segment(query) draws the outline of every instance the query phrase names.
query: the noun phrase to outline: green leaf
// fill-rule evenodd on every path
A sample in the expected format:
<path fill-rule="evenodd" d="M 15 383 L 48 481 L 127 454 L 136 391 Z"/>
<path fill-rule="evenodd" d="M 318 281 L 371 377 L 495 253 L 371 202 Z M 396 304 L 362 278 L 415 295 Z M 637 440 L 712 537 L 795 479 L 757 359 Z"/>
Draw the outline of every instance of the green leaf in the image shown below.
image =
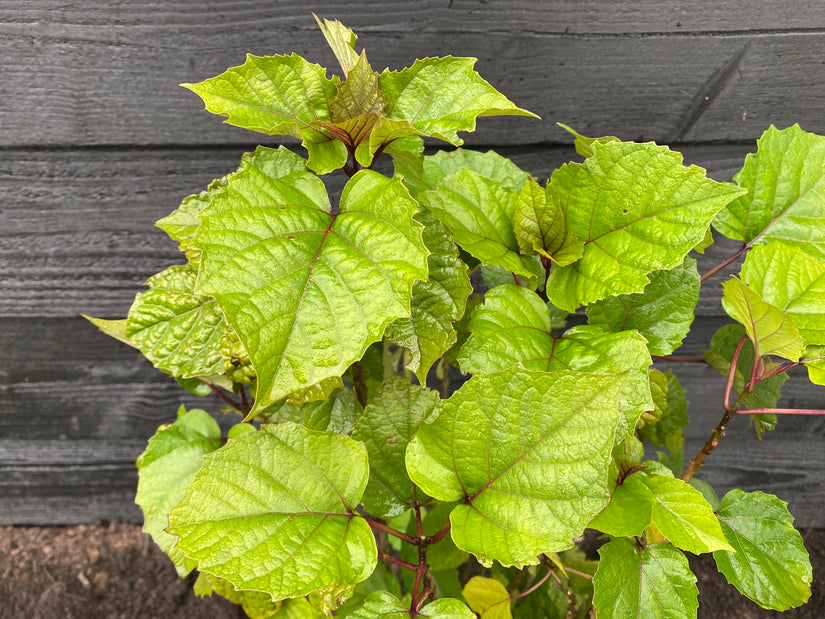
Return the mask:
<path fill-rule="evenodd" d="M 372 531 L 363 519 L 353 514 L 366 486 L 369 473 L 367 452 L 363 445 L 345 436 L 309 431 L 299 425 L 287 423 L 276 426 L 266 425 L 259 431 L 229 441 L 225 447 L 204 458 L 203 467 L 187 487 L 183 499 L 169 514 L 169 532 L 180 537 L 176 548 L 198 562 L 199 569 L 230 581 L 237 589 L 250 589 L 269 593 L 274 600 L 303 595 L 320 590 L 336 597 L 347 597 L 357 583 L 367 578 L 376 566 L 377 552 Z"/>
<path fill-rule="evenodd" d="M 283 617 L 284 615 L 289 616 L 288 609 L 284 609 L 285 613 L 281 613 L 282 602 L 272 600 L 268 594 L 255 591 L 237 591 L 230 582 L 205 572 L 200 572 L 193 588 L 196 595 L 203 597 L 210 596 L 214 592 L 236 604 L 240 604 L 247 616 L 251 619 L 269 619 L 275 616 Z"/>
<path fill-rule="evenodd" d="M 812 383 L 819 385 L 825 385 L 825 359 L 820 358 L 805 364 L 808 373 L 809 379 Z M 814 359 L 825 355 L 825 346 L 811 346 L 806 349 L 805 359 Z"/>
<path fill-rule="evenodd" d="M 593 603 L 599 616 L 610 617 L 632 617 L 640 619 L 687 619 L 696 617 L 698 608 L 696 578 L 691 571 L 686 557 L 678 550 L 669 544 L 649 544 L 641 547 L 633 540 L 618 537 L 599 549 L 601 560 L 593 581 L 595 592 Z"/>
<path fill-rule="evenodd" d="M 433 413 L 438 401 L 437 393 L 410 383 L 409 379 L 398 376 L 386 380 L 378 390 L 355 424 L 352 436 L 366 445 L 370 461 L 370 479 L 362 501 L 365 511 L 381 518 L 395 517 L 412 507 L 415 499 L 413 486 L 409 479 L 405 466 L 405 453 L 407 446 L 421 423 L 425 422 Z"/>
<path fill-rule="evenodd" d="M 757 142 L 758 153 L 747 155 L 743 169 L 734 176 L 734 181 L 749 192 L 729 204 L 713 222 L 714 227 L 728 238 L 743 241 L 753 246 L 775 239 L 798 246 L 807 252 L 825 259 L 825 216 L 822 205 L 825 200 L 825 137 L 803 131 L 797 124 L 781 131 L 772 125 Z"/>
<path fill-rule="evenodd" d="M 607 136 L 596 138 L 586 137 L 580 134 L 570 127 L 560 122 L 556 124 L 575 136 L 574 146 L 578 154 L 584 157 L 590 157 L 595 154 L 594 143 L 600 143 L 620 142 L 621 140 L 614 136 Z"/>
<path fill-rule="evenodd" d="M 725 204 L 745 191 L 707 178 L 704 170 L 695 166 L 684 167 L 681 154 L 651 143 L 613 142 L 603 143 L 593 142 L 594 155 L 581 164 L 569 163 L 553 172 L 547 191 L 562 205 L 569 231 L 584 242 L 584 257 L 568 266 L 552 269 L 547 284 L 547 295 L 557 307 L 572 312 L 581 304 L 587 304 L 613 295 L 643 292 L 652 271 L 673 269 L 682 263 L 684 256 L 704 238 L 710 222 Z"/>
<path fill-rule="evenodd" d="M 787 508 L 787 504 L 774 496 L 760 492 L 747 493 L 734 488 L 724 497 L 717 515 L 727 539 L 736 552 L 718 551 L 713 553 L 719 571 L 744 595 L 764 608 L 782 611 L 805 604 L 811 593 L 812 571 L 810 561 L 800 533 L 793 528 L 793 518 Z"/>
<path fill-rule="evenodd" d="M 194 292 L 198 271 L 189 264 L 173 266 L 151 277 L 145 284 L 151 289 L 137 295 L 129 311 L 125 335 L 157 368 L 182 378 L 221 373 L 224 369 L 224 361 L 219 351 L 220 343 L 228 328 L 214 300 Z"/>
<path fill-rule="evenodd" d="M 650 282 L 642 293 L 615 296 L 590 304 L 586 310 L 589 323 L 601 326 L 610 331 L 638 330 L 647 340 L 650 353 L 656 355 L 669 355 L 680 346 L 693 321 L 695 308 L 699 300 L 700 279 L 694 258 L 685 258 L 682 264 L 671 270 L 654 272 L 650 276 Z"/>
<path fill-rule="evenodd" d="M 333 120 L 337 123 L 367 114 L 382 115 L 386 103 L 378 84 L 378 75 L 372 69 L 363 50 L 355 65 L 350 69 L 346 80 L 338 86 L 338 92 L 332 103 Z"/>
<path fill-rule="evenodd" d="M 651 389 L 657 406 L 661 407 L 660 419 L 655 423 L 649 423 L 636 430 L 640 438 L 648 440 L 653 445 L 666 447 L 670 455 L 657 451 L 659 461 L 669 467 L 675 476 L 680 476 L 684 465 L 684 443 L 685 439 L 682 429 L 688 425 L 687 402 L 684 389 L 680 386 L 677 378 L 671 371 L 661 375 L 665 380 L 665 390 L 660 395 L 657 403 L 657 396 L 653 381 L 651 381 Z M 656 373 L 660 375 L 655 369 L 650 371 Z"/>
<path fill-rule="evenodd" d="M 641 536 L 651 521 L 654 498 L 653 494 L 644 482 L 639 473 L 628 475 L 621 485 L 616 486 L 612 493 L 610 502 L 591 522 L 588 526 L 611 536 Z"/>
<path fill-rule="evenodd" d="M 719 550 L 732 550 L 721 530 L 712 508 L 700 492 L 680 479 L 662 475 L 653 475 L 643 472 L 638 475 L 655 497 L 651 514 L 653 523 L 673 545 L 684 550 L 697 554 Z"/>
<path fill-rule="evenodd" d="M 426 377 L 432 365 L 456 342 L 457 336 L 452 323 L 464 315 L 467 299 L 473 292 L 465 264 L 460 258 L 448 230 L 437 220 L 427 213 L 421 211 L 414 218 L 425 226 L 423 234 L 424 245 L 430 253 L 427 259 L 430 278 L 414 282 L 411 306 L 411 317 L 398 319 L 388 327 L 386 335 L 389 339 L 409 349 L 411 356 L 405 367 L 416 374 L 422 384 L 426 382 Z"/>
<path fill-rule="evenodd" d="M 406 462 L 411 479 L 429 495 L 442 501 L 461 501 L 451 514 L 451 536 L 458 547 L 476 555 L 487 566 L 495 559 L 506 565 L 536 564 L 538 554 L 570 548 L 572 541 L 608 501 L 607 476 L 616 430 L 622 420 L 622 396 L 629 374 L 590 374 L 566 371 L 551 373 L 533 372 L 517 367 L 498 373 L 472 377 L 448 400 L 442 402 L 440 415 L 433 423 L 422 425 L 407 449 Z"/>
<path fill-rule="evenodd" d="M 130 341 L 126 335 L 126 327 L 127 319 L 110 320 L 93 317 L 83 314 L 80 315 L 90 322 L 107 335 L 116 339 L 129 346 L 136 347 L 135 344 Z"/>
<path fill-rule="evenodd" d="M 782 310 L 763 300 L 760 295 L 735 277 L 723 284 L 722 304 L 726 312 L 733 318 L 744 325 L 749 338 L 754 344 L 757 356 L 776 355 L 796 362 L 804 355 L 805 343 L 792 317 Z"/>
<path fill-rule="evenodd" d="M 777 242 L 771 242 L 766 245 L 758 246 L 748 252 L 740 274 L 743 282 L 766 302 L 790 315 L 798 329 L 801 336 L 808 345 L 825 345 L 825 260 L 819 260 L 810 256 L 797 247 Z"/>
<path fill-rule="evenodd" d="M 320 19 L 313 12 L 313 15 L 326 40 L 336 57 L 345 75 L 347 75 L 358 62 L 359 56 L 354 50 L 357 39 L 357 35 L 350 29 L 337 20 Z"/>
<path fill-rule="evenodd" d="M 331 209 L 322 181 L 308 172 L 297 172 L 278 179 L 268 174 L 269 167 L 252 165 L 249 159 L 205 211 L 194 243 L 204 254 L 198 283 L 199 291 L 215 297 L 222 312 L 247 349 L 259 379 L 255 415 L 261 407 L 332 376 L 341 376 L 349 365 L 361 358 L 369 344 L 380 339 L 386 326 L 397 317 L 409 316 L 413 281 L 427 278 L 426 251 L 422 241 L 422 226 L 411 218 L 418 208 L 398 179 L 389 179 L 367 169 L 356 174 L 344 188 L 338 213 Z M 294 155 L 283 150 L 267 151 L 271 164 Z"/>
<path fill-rule="evenodd" d="M 406 605 L 390 593 L 383 591 L 378 591 L 371 594 L 367 599 L 363 608 L 351 615 L 352 619 L 375 619 L 379 617 L 383 619 L 402 619 L 410 617 L 409 605 Z M 428 604 L 419 611 L 417 616 L 427 619 L 475 619 L 475 615 L 459 600 L 448 598 L 442 598 Z"/>
<path fill-rule="evenodd" d="M 401 597 L 401 589 L 400 584 L 395 574 L 389 568 L 387 563 L 381 561 L 377 565 L 375 570 L 371 576 L 357 585 L 353 594 L 347 601 L 340 605 L 335 614 L 336 617 L 346 618 L 350 617 L 362 608 L 368 596 L 372 593 L 376 591 L 388 592 L 397 597 Z"/>
<path fill-rule="evenodd" d="M 513 221 L 518 195 L 499 183 L 470 170 L 465 170 L 443 178 L 436 189 L 419 194 L 418 199 L 453 233 L 455 240 L 462 248 L 485 264 L 496 265 L 528 278 L 539 278 L 543 270 L 532 258 L 521 255 L 513 230 Z"/>
<path fill-rule="evenodd" d="M 534 180 L 529 179 L 523 189 L 516 204 L 514 219 L 514 232 L 521 251 L 528 255 L 538 254 L 551 259 L 560 266 L 566 266 L 582 257 L 583 243 L 574 235 L 568 234 L 564 215 L 560 203 Z"/>
<path fill-rule="evenodd" d="M 318 400 L 294 405 L 285 400 L 269 406 L 260 412 L 260 417 L 271 423 L 278 423 L 291 422 L 302 424 L 308 429 L 318 431 L 330 431 L 340 434 L 348 434 L 352 431 L 355 421 L 362 411 L 351 390 L 341 388 L 333 393 L 327 401 Z"/>
<path fill-rule="evenodd" d="M 477 116 L 520 115 L 536 117 L 533 113 L 520 109 L 480 77 L 473 69 L 476 59 L 447 56 L 443 58 L 427 58 L 415 61 L 413 65 L 398 72 L 386 70 L 380 76 L 380 88 L 387 100 L 386 114 L 392 119 L 408 121 L 420 135 L 438 138 L 457 146 L 464 142 L 457 135 L 456 131 L 474 131 Z"/>
<path fill-rule="evenodd" d="M 178 503 L 184 494 L 184 488 L 191 482 L 201 465 L 203 456 L 221 447 L 222 443 L 220 427 L 206 411 L 193 409 L 178 418 L 173 424 L 160 427 L 157 432 L 149 441 L 146 449 L 137 459 L 138 485 L 135 501 L 142 509 L 144 516 L 143 531 L 149 534 L 162 550 L 169 555 L 181 577 L 189 573 L 195 565 L 175 546 L 176 538 L 165 531 L 168 524 L 168 511 Z"/>
<path fill-rule="evenodd" d="M 226 123 L 269 135 L 289 135 L 301 139 L 310 156 L 309 166 L 321 175 L 343 166 L 346 161 L 347 152 L 343 143 L 335 142 L 312 123 L 332 120 L 331 105 L 336 95 L 340 80 L 336 77 L 327 80 L 324 67 L 308 62 L 296 54 L 259 57 L 248 53 L 245 64 L 228 69 L 222 74 L 196 84 L 181 84 L 202 98 L 208 111 L 227 117 Z"/>
<path fill-rule="evenodd" d="M 463 589 L 463 595 L 469 607 L 484 619 L 512 619 L 510 605 L 510 595 L 504 585 L 495 579 L 475 576 L 467 582 Z"/>

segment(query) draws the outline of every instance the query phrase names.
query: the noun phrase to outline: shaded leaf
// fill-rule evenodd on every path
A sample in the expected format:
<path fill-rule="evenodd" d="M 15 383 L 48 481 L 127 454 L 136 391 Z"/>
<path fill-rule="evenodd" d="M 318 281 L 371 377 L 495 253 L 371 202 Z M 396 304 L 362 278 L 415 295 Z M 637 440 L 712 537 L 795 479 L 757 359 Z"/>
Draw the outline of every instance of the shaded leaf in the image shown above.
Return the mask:
<path fill-rule="evenodd" d="M 361 413 L 361 408 L 351 390 L 341 388 L 334 392 L 327 401 L 313 401 L 300 404 L 290 404 L 287 399 L 269 406 L 260 412 L 260 418 L 265 419 L 270 423 L 278 423 L 291 422 L 302 424 L 308 429 L 318 431 L 331 431 L 337 434 L 348 434 L 352 431 L 355 421 Z"/>
<path fill-rule="evenodd" d="M 594 518 L 588 526 L 611 536 L 641 536 L 651 521 L 654 495 L 644 482 L 640 474 L 631 474 L 625 478 L 621 485 L 616 485 L 611 493 L 610 503 Z"/>
<path fill-rule="evenodd" d="M 411 617 L 409 606 L 403 603 L 390 593 L 383 591 L 377 591 L 369 595 L 365 604 L 361 609 L 350 616 L 354 619 L 375 619 L 379 616 L 383 619 L 399 619 Z M 475 619 L 475 615 L 459 600 L 448 598 L 442 598 L 428 604 L 420 610 L 417 616 L 427 619 Z"/>
<path fill-rule="evenodd" d="M 504 585 L 495 579 L 475 576 L 466 583 L 463 589 L 463 596 L 470 608 L 484 619 L 512 619 L 510 605 L 510 595 Z"/>
<path fill-rule="evenodd" d="M 289 610 L 285 608 L 283 613 L 280 612 L 283 604 L 281 601 L 272 601 L 269 594 L 256 591 L 239 591 L 228 581 L 205 572 L 200 572 L 193 587 L 194 593 L 200 597 L 210 596 L 214 592 L 236 604 L 240 604 L 247 616 L 251 619 L 268 619 L 275 616 L 284 617 L 290 615 Z"/>
<path fill-rule="evenodd" d="M 528 255 L 537 253 L 552 260 L 561 266 L 565 266 L 581 258 L 584 244 L 574 235 L 567 234 L 567 227 L 561 205 L 531 178 L 524 187 L 517 202 L 514 217 L 514 232 L 521 251 Z"/>

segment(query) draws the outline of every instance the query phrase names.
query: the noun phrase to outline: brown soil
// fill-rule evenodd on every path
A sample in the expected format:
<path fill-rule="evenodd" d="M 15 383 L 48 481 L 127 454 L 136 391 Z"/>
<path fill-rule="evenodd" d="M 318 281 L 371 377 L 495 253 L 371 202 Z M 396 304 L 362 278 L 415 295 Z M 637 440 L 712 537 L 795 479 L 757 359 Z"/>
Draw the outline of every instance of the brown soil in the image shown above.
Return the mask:
<path fill-rule="evenodd" d="M 198 599 L 191 591 L 192 580 L 179 581 L 170 562 L 136 524 L 112 523 L 108 525 L 84 525 L 69 527 L 0 527 L 0 619 L 107 619 L 160 618 L 215 619 L 244 617 L 237 607 L 217 597 Z M 805 607 L 784 613 L 764 611 L 738 594 L 716 571 L 711 556 L 705 556 L 691 561 L 698 576 L 700 610 L 699 617 L 703 619 L 760 619 L 768 617 L 821 618 L 825 616 L 825 531 L 810 530 L 803 533 L 814 568 L 813 596 Z"/>

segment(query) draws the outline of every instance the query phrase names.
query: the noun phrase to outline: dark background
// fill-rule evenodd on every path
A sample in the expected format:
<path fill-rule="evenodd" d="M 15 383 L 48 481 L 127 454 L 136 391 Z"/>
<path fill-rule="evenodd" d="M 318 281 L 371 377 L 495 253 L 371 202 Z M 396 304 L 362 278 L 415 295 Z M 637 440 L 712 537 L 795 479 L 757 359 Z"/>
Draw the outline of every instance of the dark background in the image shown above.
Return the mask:
<path fill-rule="evenodd" d="M 808 131 L 825 133 L 825 1 L 695 0 L 414 1 L 364 0 L 357 3 L 255 0 L 193 2 L 2 0 L 0 4 L 0 335 L 0 524 L 58 524 L 91 522 L 101 519 L 141 520 L 133 501 L 136 479 L 134 460 L 158 425 L 172 421 L 180 401 L 217 410 L 218 403 L 189 397 L 133 350 L 103 335 L 78 315 L 123 318 L 143 280 L 181 258 L 175 245 L 152 223 L 175 208 L 182 198 L 237 167 L 242 153 L 278 140 L 225 125 L 178 83 L 201 81 L 244 61 L 245 54 L 298 53 L 327 67 L 337 66 L 310 12 L 342 21 L 358 33 L 375 69 L 407 67 L 417 56 L 478 56 L 477 71 L 518 105 L 542 115 L 542 121 L 515 117 L 478 120 L 479 132 L 465 136 L 469 147 L 498 150 L 541 179 L 574 154 L 569 136 L 554 124 L 562 121 L 586 135 L 610 135 L 671 145 L 717 180 L 729 181 L 768 124 L 783 128 L 797 122 Z M 698 476 L 713 484 L 721 495 L 732 487 L 770 492 L 789 502 L 798 526 L 825 528 L 825 417 L 786 417 L 758 444 L 745 419 L 738 419 Z M 695 454 L 721 415 L 723 378 L 707 366 L 682 364 L 675 368 L 690 399 L 689 455 Z M 717 328 L 728 321 L 718 302 L 721 281 L 736 272 L 732 267 L 708 282 L 683 354 L 696 355 Z M 810 387 L 803 372 L 783 387 L 783 407 L 825 407 L 825 390 Z M 701 273 L 724 259 L 738 244 L 722 240 L 699 259 Z M 342 173 L 326 177 L 333 188 L 343 185 Z"/>

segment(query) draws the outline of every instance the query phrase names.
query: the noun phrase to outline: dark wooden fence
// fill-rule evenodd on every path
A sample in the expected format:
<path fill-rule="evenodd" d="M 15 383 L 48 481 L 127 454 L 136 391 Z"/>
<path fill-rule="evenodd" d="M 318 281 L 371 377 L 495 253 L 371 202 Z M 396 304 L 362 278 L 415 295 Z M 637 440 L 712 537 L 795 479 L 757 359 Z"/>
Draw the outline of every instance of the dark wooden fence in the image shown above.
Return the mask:
<path fill-rule="evenodd" d="M 541 115 L 542 121 L 520 118 L 480 119 L 478 133 L 466 137 L 469 147 L 495 148 L 541 179 L 574 154 L 567 134 L 554 125 L 559 120 L 588 135 L 611 135 L 672 145 L 718 180 L 730 180 L 764 128 L 799 123 L 807 130 L 825 134 L 825 4 L 822 0 L 564 1 L 362 0 L 358 2 L 171 0 L 123 2 L 88 0 L 72 4 L 53 0 L 5 0 L 0 3 L 0 86 L 0 502 L 0 523 L 41 524 L 140 518 L 132 502 L 136 480 L 134 460 L 158 425 L 173 420 L 179 401 L 201 406 L 132 350 L 100 334 L 78 314 L 122 318 L 144 279 L 180 258 L 174 244 L 152 225 L 184 198 L 237 166 L 241 153 L 273 140 L 225 125 L 203 110 L 199 99 L 176 84 L 204 79 L 243 62 L 245 54 L 296 53 L 330 67 L 335 63 L 310 13 L 340 20 L 357 30 L 375 68 L 408 66 L 416 57 L 451 54 L 478 57 L 477 70 L 516 103 Z M 825 418 L 785 418 L 759 445 L 743 419 L 735 423 L 700 475 L 723 492 L 734 486 L 771 492 L 790 502 L 799 526 L 825 527 Z M 692 420 L 687 453 L 695 453 L 719 417 L 723 380 L 709 367 L 688 364 L 675 368 L 688 391 Z M 718 303 L 720 275 L 707 286 L 685 354 L 697 353 L 726 318 Z M 785 406 L 824 407 L 825 390 L 811 388 L 803 375 L 784 386 Z M 728 255 L 734 244 L 721 242 L 699 259 L 702 272 Z"/>

